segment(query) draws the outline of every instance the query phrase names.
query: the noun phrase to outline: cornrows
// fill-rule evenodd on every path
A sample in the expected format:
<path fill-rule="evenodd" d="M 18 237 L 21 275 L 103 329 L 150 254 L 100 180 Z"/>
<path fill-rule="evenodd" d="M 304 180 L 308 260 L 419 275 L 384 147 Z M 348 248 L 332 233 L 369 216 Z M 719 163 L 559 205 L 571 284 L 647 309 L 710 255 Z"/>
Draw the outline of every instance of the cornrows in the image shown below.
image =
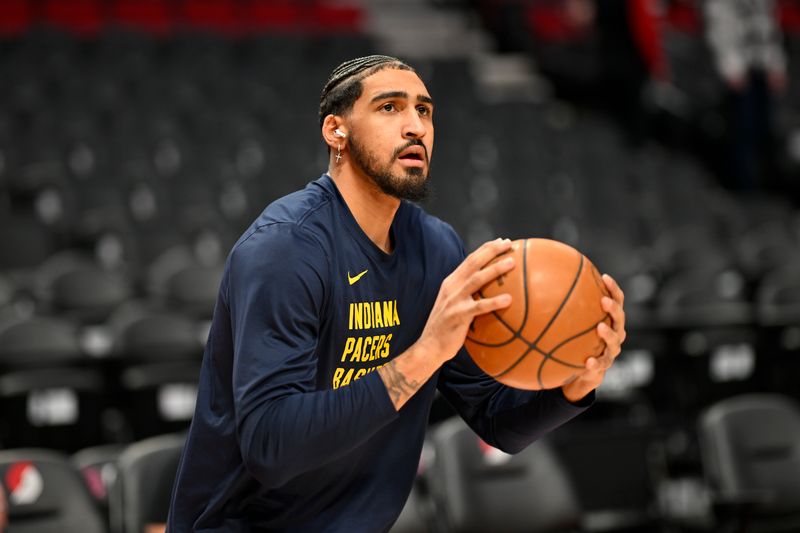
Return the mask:
<path fill-rule="evenodd" d="M 399 59 L 390 56 L 380 55 L 371 55 L 352 59 L 341 64 L 333 70 L 322 91 L 320 99 L 319 117 L 320 126 L 328 114 L 341 114 L 350 108 L 361 93 L 361 80 L 368 75 L 387 67 L 414 71 L 414 69 Z"/>

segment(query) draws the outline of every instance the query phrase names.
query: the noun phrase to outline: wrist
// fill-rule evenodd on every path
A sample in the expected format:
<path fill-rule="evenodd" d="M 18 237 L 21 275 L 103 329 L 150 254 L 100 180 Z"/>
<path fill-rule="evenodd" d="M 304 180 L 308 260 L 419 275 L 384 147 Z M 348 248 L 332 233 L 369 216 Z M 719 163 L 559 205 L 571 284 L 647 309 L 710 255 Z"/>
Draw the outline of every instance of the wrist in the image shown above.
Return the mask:
<path fill-rule="evenodd" d="M 574 381 L 561 387 L 562 394 L 567 401 L 574 404 L 580 403 L 595 389 L 587 385 L 582 384 L 577 381 Z"/>
<path fill-rule="evenodd" d="M 432 375 L 446 360 L 441 357 L 441 349 L 435 341 L 429 341 L 423 338 L 421 338 L 409 347 L 407 353 L 414 366 Z"/>

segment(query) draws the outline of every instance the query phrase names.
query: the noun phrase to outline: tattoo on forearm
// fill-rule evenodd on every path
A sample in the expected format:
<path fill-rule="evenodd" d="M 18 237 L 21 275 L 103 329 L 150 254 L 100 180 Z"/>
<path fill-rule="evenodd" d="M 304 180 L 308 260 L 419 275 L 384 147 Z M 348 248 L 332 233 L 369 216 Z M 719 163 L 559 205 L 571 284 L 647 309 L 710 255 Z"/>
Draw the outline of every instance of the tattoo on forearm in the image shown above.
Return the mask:
<path fill-rule="evenodd" d="M 416 380 L 408 381 L 404 375 L 396 367 L 393 361 L 377 369 L 383 380 L 391 399 L 398 409 L 417 391 L 420 385 Z"/>

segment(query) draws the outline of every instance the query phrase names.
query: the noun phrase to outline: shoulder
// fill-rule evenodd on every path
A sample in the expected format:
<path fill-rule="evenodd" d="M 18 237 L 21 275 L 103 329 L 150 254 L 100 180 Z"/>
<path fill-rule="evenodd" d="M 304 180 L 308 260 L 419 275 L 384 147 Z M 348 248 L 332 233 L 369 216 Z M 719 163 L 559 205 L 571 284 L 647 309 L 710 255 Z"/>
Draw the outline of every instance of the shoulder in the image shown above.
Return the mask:
<path fill-rule="evenodd" d="M 259 216 L 241 236 L 235 244 L 231 253 L 232 259 L 239 257 L 261 256 L 265 259 L 276 258 L 288 259 L 313 252 L 314 257 L 326 256 L 328 252 L 322 244 L 316 219 L 324 216 L 331 208 L 332 196 L 326 188 L 320 185 L 321 179 L 310 183 L 304 188 L 281 198 L 269 204 Z"/>
<path fill-rule="evenodd" d="M 300 227 L 304 227 L 308 230 L 313 232 L 313 220 L 331 210 L 334 197 L 329 187 L 328 180 L 323 177 L 315 181 L 308 183 L 306 187 L 276 200 L 268 205 L 245 234 L 243 238 L 262 227 L 277 224 L 288 224 Z"/>
<path fill-rule="evenodd" d="M 451 257 L 459 263 L 465 255 L 463 242 L 458 234 L 450 224 L 433 215 L 426 212 L 422 207 L 410 202 L 404 202 L 405 224 L 406 229 L 419 234 L 418 238 L 423 242 L 449 257 Z"/>
<path fill-rule="evenodd" d="M 241 236 L 233 246 L 228 259 L 228 271 L 231 276 L 253 276 L 260 277 L 264 275 L 298 276 L 314 275 L 324 282 L 324 274 L 327 270 L 329 251 L 320 237 L 319 224 L 314 221 L 330 208 L 331 198 L 329 192 L 318 184 L 319 180 L 310 183 L 303 189 L 283 197 L 270 204 Z"/>

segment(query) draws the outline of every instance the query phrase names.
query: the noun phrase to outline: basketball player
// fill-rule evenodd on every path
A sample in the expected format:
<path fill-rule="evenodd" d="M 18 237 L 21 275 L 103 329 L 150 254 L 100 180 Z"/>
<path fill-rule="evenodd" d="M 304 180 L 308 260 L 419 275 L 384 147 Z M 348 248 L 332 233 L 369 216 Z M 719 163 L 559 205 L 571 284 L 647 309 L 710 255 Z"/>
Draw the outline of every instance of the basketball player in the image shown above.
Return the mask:
<path fill-rule="evenodd" d="M 609 277 L 604 278 L 614 298 L 601 302 L 613 319 L 613 327 L 597 326 L 608 347 L 600 357 L 590 359 L 577 379 L 560 389 L 534 392 L 506 388 L 481 372 L 462 348 L 473 317 L 510 305 L 509 294 L 476 301 L 471 297 L 481 286 L 514 268 L 510 258 L 485 267 L 492 258 L 510 249 L 511 242 L 500 239 L 486 243 L 466 258 L 462 243 L 451 227 L 410 202 L 425 197 L 434 137 L 434 103 L 414 69 L 392 57 L 370 56 L 349 61 L 336 68 L 323 89 L 319 109 L 322 137 L 330 150 L 329 171 L 303 189 L 273 202 L 238 240 L 228 258 L 203 361 L 196 410 L 176 478 L 168 523 L 170 533 L 194 531 L 387 531 L 396 520 L 412 487 L 431 405 L 437 388 L 474 430 L 491 445 L 513 454 L 583 411 L 593 401 L 593 392 L 619 352 L 624 335 L 623 293 Z"/>

